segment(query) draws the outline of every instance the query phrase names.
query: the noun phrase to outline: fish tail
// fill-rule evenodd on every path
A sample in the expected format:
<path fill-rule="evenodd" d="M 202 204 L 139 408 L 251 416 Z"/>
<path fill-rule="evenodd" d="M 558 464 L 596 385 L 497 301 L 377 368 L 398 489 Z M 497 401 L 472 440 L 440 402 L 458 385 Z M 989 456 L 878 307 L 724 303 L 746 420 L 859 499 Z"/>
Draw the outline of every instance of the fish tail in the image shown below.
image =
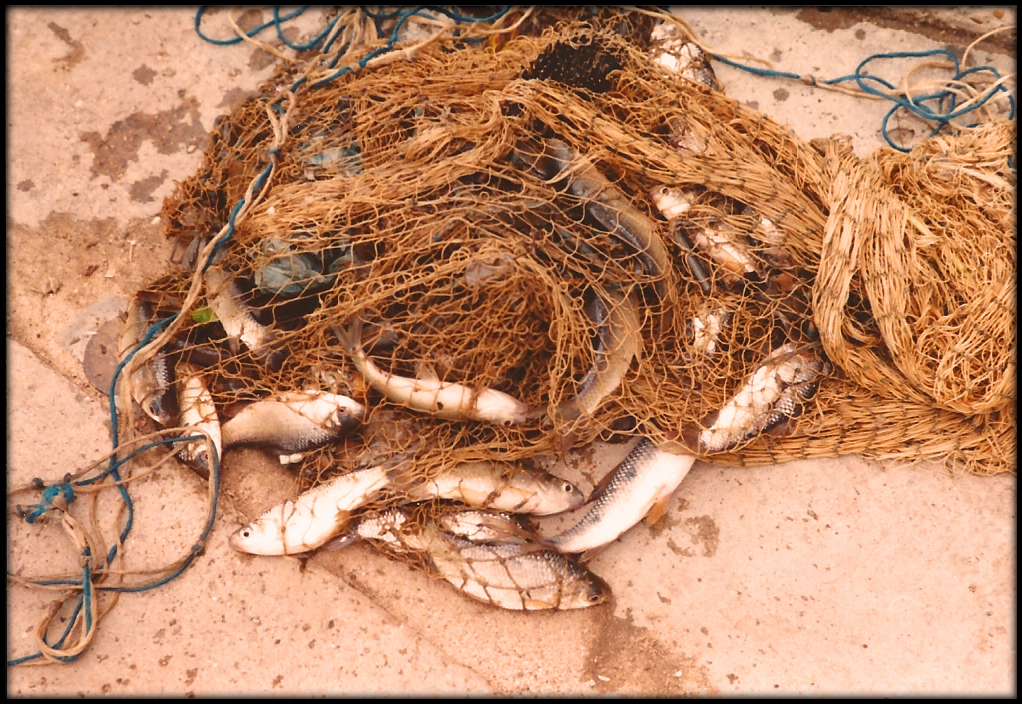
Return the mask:
<path fill-rule="evenodd" d="M 347 354 L 353 354 L 361 347 L 363 324 L 360 318 L 356 317 L 352 323 L 347 327 L 333 326 L 332 330 Z"/>

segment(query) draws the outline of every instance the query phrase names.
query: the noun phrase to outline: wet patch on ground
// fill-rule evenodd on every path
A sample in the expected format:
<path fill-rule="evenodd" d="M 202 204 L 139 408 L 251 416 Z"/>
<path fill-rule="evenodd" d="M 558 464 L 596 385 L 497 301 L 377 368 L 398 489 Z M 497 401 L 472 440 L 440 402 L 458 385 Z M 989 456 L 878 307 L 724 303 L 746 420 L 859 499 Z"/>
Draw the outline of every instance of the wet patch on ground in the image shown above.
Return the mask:
<path fill-rule="evenodd" d="M 105 175 L 116 183 L 123 177 L 130 162 L 137 161 L 140 147 L 146 141 L 151 141 L 160 154 L 168 155 L 189 149 L 205 149 L 209 135 L 202 125 L 199 114 L 199 101 L 194 97 L 181 96 L 182 104 L 168 110 L 152 113 L 136 112 L 121 120 L 114 122 L 103 136 L 97 131 L 84 132 L 79 135 L 80 140 L 88 144 L 94 156 L 91 173 L 93 179 Z"/>
<path fill-rule="evenodd" d="M 586 664 L 586 673 L 593 684 L 593 691 L 599 694 L 627 694 L 641 696 L 666 696 L 692 693 L 702 695 L 715 694 L 720 691 L 711 683 L 707 668 L 699 663 L 697 657 L 684 655 L 656 638 L 651 630 L 634 624 L 630 616 L 624 619 L 614 616 L 612 610 L 606 610 L 604 616 L 596 616 Z"/>

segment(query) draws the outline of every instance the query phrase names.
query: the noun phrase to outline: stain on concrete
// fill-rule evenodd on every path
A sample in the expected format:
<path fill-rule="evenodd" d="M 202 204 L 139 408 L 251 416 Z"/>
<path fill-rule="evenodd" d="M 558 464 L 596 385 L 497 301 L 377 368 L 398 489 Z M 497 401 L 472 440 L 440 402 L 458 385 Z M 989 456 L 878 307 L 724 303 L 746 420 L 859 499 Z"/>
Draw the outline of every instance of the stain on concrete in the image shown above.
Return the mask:
<path fill-rule="evenodd" d="M 665 512 L 655 524 L 650 525 L 647 523 L 649 533 L 652 539 L 657 539 L 663 532 L 668 530 L 681 524 L 680 519 L 673 517 L 669 512 Z"/>
<path fill-rule="evenodd" d="M 26 192 L 31 190 L 36 187 L 32 180 L 24 180 L 20 182 L 16 186 L 19 191 Z"/>
<path fill-rule="evenodd" d="M 716 554 L 719 544 L 719 528 L 713 519 L 709 516 L 700 516 L 686 519 L 685 524 L 689 526 L 692 533 L 692 543 L 696 545 L 702 544 L 703 557 L 712 557 Z"/>
<path fill-rule="evenodd" d="M 176 107 L 151 114 L 136 112 L 124 119 L 113 123 L 105 135 L 95 131 L 85 132 L 79 135 L 80 140 L 88 144 L 94 155 L 91 171 L 93 179 L 105 175 L 116 183 L 124 176 L 129 162 L 138 160 L 139 147 L 146 141 L 152 142 L 160 154 L 170 155 L 189 148 L 204 149 L 209 138 L 199 119 L 199 101 L 194 97 L 189 97 Z"/>
<path fill-rule="evenodd" d="M 164 184 L 168 176 L 168 172 L 165 168 L 158 177 L 154 175 L 140 180 L 133 183 L 129 189 L 129 194 L 132 201 L 140 203 L 149 203 L 154 202 L 155 198 L 153 196 L 154 192 Z"/>
<path fill-rule="evenodd" d="M 939 11 L 923 9 L 913 10 L 905 8 L 865 7 L 808 7 L 798 11 L 796 18 L 816 28 L 831 32 L 837 29 L 846 29 L 861 22 L 869 23 L 881 28 L 911 32 L 936 42 L 963 49 L 984 34 L 988 30 L 978 26 L 975 30 L 964 23 L 951 24 Z M 1011 29 L 994 34 L 980 42 L 976 47 L 1013 56 L 1017 50 L 1017 30 Z M 787 14 L 791 11 L 779 8 L 771 11 L 777 14 Z"/>
<path fill-rule="evenodd" d="M 661 696 L 691 693 L 715 694 L 720 691 L 711 683 L 707 668 L 699 663 L 697 657 L 684 655 L 656 638 L 650 629 L 635 625 L 630 615 L 626 618 L 619 618 L 608 609 L 601 613 L 593 612 L 595 622 L 590 630 L 592 638 L 589 644 L 585 675 L 591 684 L 591 691 L 596 694 L 628 694 L 640 696 Z"/>
<path fill-rule="evenodd" d="M 134 80 L 144 86 L 150 85 L 156 76 L 156 72 L 146 65 L 144 64 L 133 71 L 132 76 Z"/>
<path fill-rule="evenodd" d="M 86 53 L 83 45 L 72 38 L 68 30 L 54 22 L 49 22 L 47 26 L 56 36 L 60 40 L 68 46 L 70 50 L 65 56 L 52 60 L 58 67 L 66 71 L 81 63 L 84 60 Z"/>
<path fill-rule="evenodd" d="M 784 88 L 780 88 L 773 91 L 773 96 L 776 102 L 784 102 L 790 97 L 790 93 Z"/>
<path fill-rule="evenodd" d="M 257 93 L 235 87 L 225 92 L 222 101 L 216 106 L 224 109 L 229 112 L 233 112 L 234 107 Z"/>

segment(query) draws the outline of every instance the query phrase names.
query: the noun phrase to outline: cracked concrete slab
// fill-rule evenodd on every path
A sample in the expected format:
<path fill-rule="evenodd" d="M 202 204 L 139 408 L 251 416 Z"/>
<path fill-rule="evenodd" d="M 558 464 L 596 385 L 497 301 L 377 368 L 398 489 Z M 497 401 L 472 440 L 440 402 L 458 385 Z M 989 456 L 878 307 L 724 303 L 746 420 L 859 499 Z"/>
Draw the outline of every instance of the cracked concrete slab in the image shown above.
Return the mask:
<path fill-rule="evenodd" d="M 466 599 L 446 585 L 360 545 L 303 559 L 255 557 L 232 552 L 225 540 L 239 523 L 287 493 L 293 481 L 272 457 L 250 450 L 227 456 L 218 512 L 205 548 L 183 575 L 156 590 L 122 595 L 81 657 L 73 663 L 8 667 L 8 693 L 13 696 L 427 693 L 468 694 L 1005 694 L 1014 690 L 1016 476 L 951 476 L 937 467 L 871 463 L 855 457 L 744 469 L 697 462 L 656 526 L 639 525 L 600 553 L 590 566 L 614 588 L 610 604 L 564 614 L 502 612 Z M 271 74 L 266 55 L 248 46 L 216 47 L 197 39 L 190 10 L 144 8 L 91 10 L 29 8 L 8 11 L 8 488 L 86 468 L 110 450 L 107 400 L 90 385 L 81 364 L 84 346 L 105 318 L 116 315 L 135 291 L 164 271 L 171 252 L 156 218 L 173 185 L 196 171 L 212 121 Z M 1015 8 L 929 10 L 925 25 L 943 21 L 943 35 L 919 31 L 917 14 L 821 13 L 809 9 L 678 9 L 718 52 L 768 57 L 784 70 L 830 77 L 847 73 L 872 52 L 964 46 L 977 31 L 1015 25 Z M 755 78 L 718 65 L 728 94 L 761 110 L 807 139 L 843 131 L 863 156 L 877 148 L 884 107 L 785 80 Z M 129 564 L 156 568 L 188 552 L 202 527 L 208 496 L 204 482 L 181 466 L 170 463 L 132 485 L 139 520 L 124 551 Z M 59 525 L 25 524 L 14 512 L 19 496 L 8 499 L 8 570 L 36 575 L 74 570 L 76 553 Z M 35 652 L 34 630 L 54 595 L 8 582 L 8 660 Z M 594 479 L 623 456 L 627 447 L 607 446 L 576 470 Z M 980 44 L 976 59 L 1014 72 L 1015 56 L 998 43 Z M 249 10 L 242 21 L 269 19 L 268 11 Z M 299 30 L 310 33 L 320 15 L 311 13 Z"/>

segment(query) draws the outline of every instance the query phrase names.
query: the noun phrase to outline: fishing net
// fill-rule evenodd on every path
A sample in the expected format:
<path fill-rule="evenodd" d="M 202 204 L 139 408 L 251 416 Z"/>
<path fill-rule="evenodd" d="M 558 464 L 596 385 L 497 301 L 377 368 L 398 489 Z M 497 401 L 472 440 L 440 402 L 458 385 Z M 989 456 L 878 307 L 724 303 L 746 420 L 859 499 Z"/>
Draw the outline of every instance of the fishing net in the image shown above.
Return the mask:
<path fill-rule="evenodd" d="M 327 68 L 322 57 L 286 66 L 257 94 L 217 122 L 202 168 L 163 205 L 169 235 L 180 244 L 183 267 L 146 291 L 182 303 L 187 312 L 158 343 L 202 366 L 222 421 L 244 403 L 301 388 L 366 399 L 370 416 L 363 435 L 306 453 L 298 470 L 312 482 L 330 472 L 395 451 L 415 453 L 405 481 L 421 481 L 462 460 L 514 461 L 550 454 L 615 434 L 647 435 L 658 445 L 737 465 L 854 453 L 878 459 L 933 460 L 981 474 L 1013 470 L 1015 447 L 1015 220 L 1014 123 L 1000 123 L 930 140 L 907 155 L 884 149 L 861 161 L 839 139 L 807 144 L 780 124 L 654 60 L 671 49 L 651 38 L 649 14 L 609 14 L 556 24 L 540 34 L 471 29 L 364 62 L 383 41 L 353 37 Z M 382 373 L 406 379 L 433 379 L 503 392 L 529 408 L 526 418 L 507 423 L 440 417 L 389 399 L 353 365 L 353 339 Z M 269 336 L 253 344 L 211 311 L 213 300 L 227 292 L 249 307 Z M 787 403 L 767 420 L 742 411 L 751 385 L 774 384 Z M 742 432 L 720 434 L 724 417 L 742 419 Z M 666 186 L 677 198 L 675 212 L 659 207 Z M 588 392 L 613 376 L 618 381 L 603 395 Z"/>

